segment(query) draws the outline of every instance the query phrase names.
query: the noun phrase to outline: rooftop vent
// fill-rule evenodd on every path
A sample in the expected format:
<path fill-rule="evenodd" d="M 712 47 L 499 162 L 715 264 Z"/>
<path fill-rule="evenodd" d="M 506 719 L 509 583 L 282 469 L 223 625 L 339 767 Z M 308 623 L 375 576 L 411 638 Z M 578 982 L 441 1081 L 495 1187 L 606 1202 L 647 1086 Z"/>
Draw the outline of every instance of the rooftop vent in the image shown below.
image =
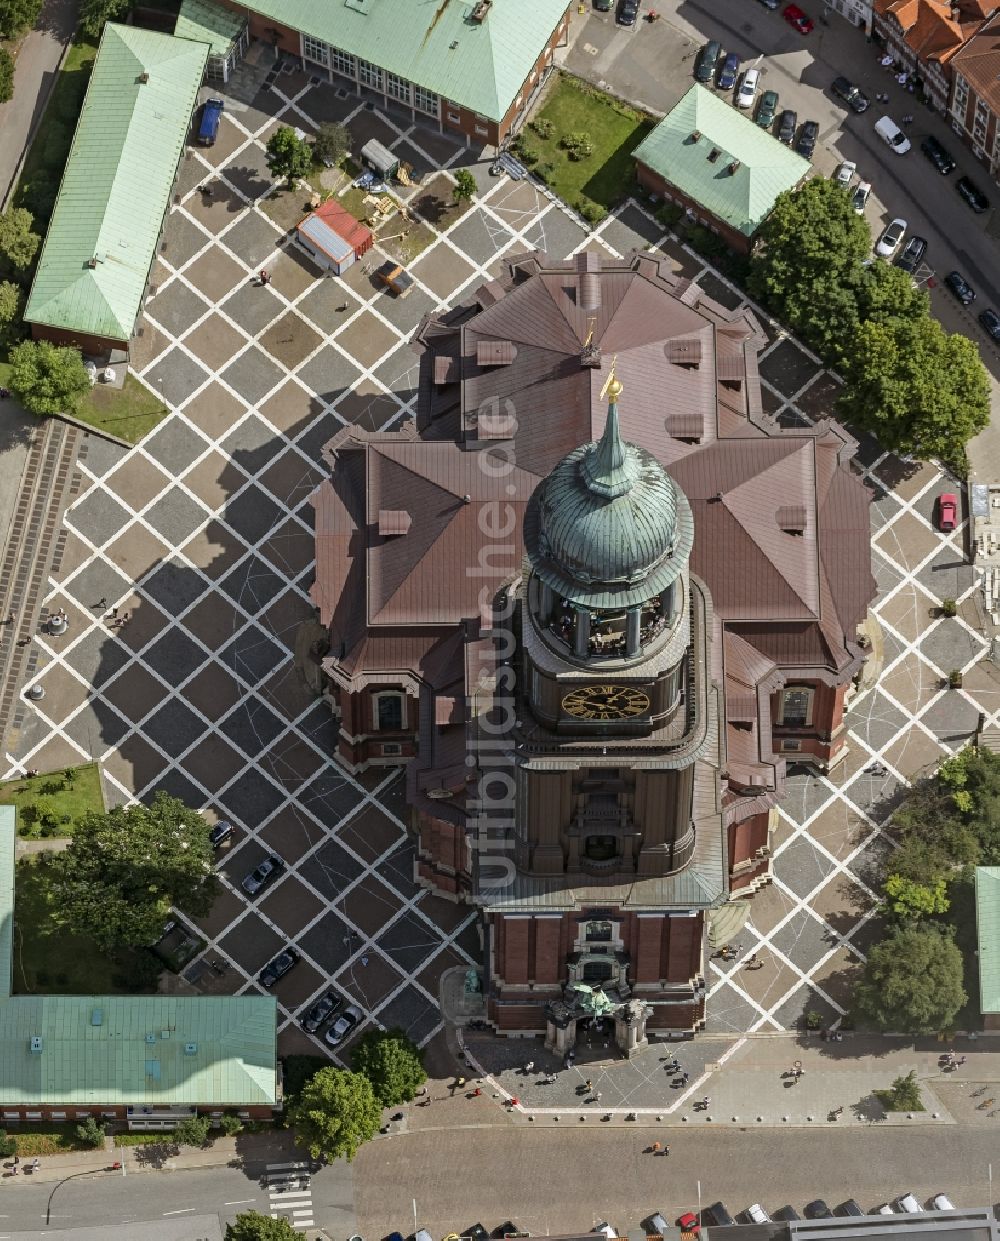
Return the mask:
<path fill-rule="evenodd" d="M 600 277 L 596 272 L 589 271 L 583 273 L 580 278 L 580 304 L 582 309 L 589 312 L 597 310 L 601 306 Z"/>
<path fill-rule="evenodd" d="M 92 257 L 87 260 L 87 267 L 92 270 L 96 268 L 98 264 L 98 260 L 96 257 Z"/>
<path fill-rule="evenodd" d="M 730 176 L 735 175 L 741 165 L 741 161 L 737 160 L 733 160 L 729 165 L 727 171 Z"/>
<path fill-rule="evenodd" d="M 198 1050 L 198 1044 L 195 1042 L 189 1042 L 184 1044 L 184 1055 L 191 1056 L 196 1054 Z"/>
<path fill-rule="evenodd" d="M 696 129 L 691 132 L 689 137 L 689 141 L 695 143 L 699 142 L 702 136 L 701 132 Z"/>
<path fill-rule="evenodd" d="M 378 517 L 378 534 L 383 537 L 405 535 L 411 527 L 411 517 L 409 513 L 403 510 L 379 510 Z"/>
<path fill-rule="evenodd" d="M 799 535 L 803 534 L 806 526 L 806 508 L 801 505 L 786 505 L 778 508 L 776 512 L 776 521 L 780 528 L 787 533 Z"/>
<path fill-rule="evenodd" d="M 149 73 L 144 71 L 139 76 L 137 80 L 141 84 L 147 84 L 150 79 Z"/>
<path fill-rule="evenodd" d="M 147 1033 L 145 1036 L 145 1043 L 149 1045 L 155 1044 L 157 1041 L 157 1037 L 155 1033 Z"/>
<path fill-rule="evenodd" d="M 715 147 L 714 146 L 707 157 L 708 161 L 714 163 L 719 159 L 722 153 L 720 148 Z"/>
<path fill-rule="evenodd" d="M 455 50 L 458 48 L 459 44 L 458 40 L 455 40 L 450 43 L 449 48 L 451 50 Z"/>
<path fill-rule="evenodd" d="M 481 23 L 485 21 L 492 7 L 492 0 L 477 0 L 471 12 L 471 20 L 476 23 Z"/>
<path fill-rule="evenodd" d="M 43 1049 L 43 1040 L 41 1036 L 31 1036 L 29 1045 L 29 1049 L 32 1054 L 41 1054 Z"/>

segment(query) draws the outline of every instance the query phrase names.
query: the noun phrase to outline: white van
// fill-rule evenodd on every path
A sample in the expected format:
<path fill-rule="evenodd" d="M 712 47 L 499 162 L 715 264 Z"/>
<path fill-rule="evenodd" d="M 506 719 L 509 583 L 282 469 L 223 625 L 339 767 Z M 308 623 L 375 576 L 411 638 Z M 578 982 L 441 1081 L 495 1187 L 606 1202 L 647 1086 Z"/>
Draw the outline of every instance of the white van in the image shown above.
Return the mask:
<path fill-rule="evenodd" d="M 750 68 L 745 71 L 740 82 L 736 97 L 736 103 L 739 108 L 747 109 L 752 107 L 758 89 L 760 75 L 758 69 Z"/>
<path fill-rule="evenodd" d="M 767 1211 L 758 1203 L 753 1203 L 746 1210 L 746 1215 L 752 1223 L 759 1224 L 769 1222 L 771 1218 Z"/>
<path fill-rule="evenodd" d="M 956 1210 L 950 1199 L 944 1193 L 939 1193 L 933 1197 L 931 1204 L 935 1210 L 948 1211 Z"/>
<path fill-rule="evenodd" d="M 922 1213 L 922 1208 L 920 1204 L 913 1194 L 909 1192 L 900 1196 L 896 1199 L 894 1204 L 897 1210 L 901 1213 L 912 1213 L 910 1214 Z"/>
<path fill-rule="evenodd" d="M 884 116 L 875 123 L 875 131 L 890 148 L 898 155 L 905 155 L 911 148 L 911 144 L 903 132 L 890 117 Z"/>

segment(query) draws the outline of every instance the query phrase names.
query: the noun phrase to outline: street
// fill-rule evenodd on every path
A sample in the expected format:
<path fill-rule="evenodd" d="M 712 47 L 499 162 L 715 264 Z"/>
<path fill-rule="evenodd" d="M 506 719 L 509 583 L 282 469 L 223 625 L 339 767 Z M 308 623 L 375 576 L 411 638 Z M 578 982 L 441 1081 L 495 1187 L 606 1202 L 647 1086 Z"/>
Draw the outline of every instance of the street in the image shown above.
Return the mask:
<path fill-rule="evenodd" d="M 804 1203 L 820 1195 L 832 1206 L 853 1195 L 866 1210 L 909 1190 L 921 1200 L 945 1191 L 958 1207 L 985 1206 L 991 1198 L 990 1159 L 1000 1174 L 996 1135 L 988 1130 L 893 1128 L 819 1132 L 741 1129 L 658 1133 L 652 1128 L 569 1127 L 565 1122 L 558 1126 L 437 1130 L 376 1142 L 364 1148 L 355 1163 L 355 1193 L 359 1230 L 365 1238 L 378 1238 L 394 1230 L 409 1234 L 417 1223 L 439 1237 L 481 1221 L 488 1230 L 511 1218 L 533 1236 L 580 1233 L 607 1219 L 623 1234 L 656 1209 L 671 1219 L 700 1202 L 706 1204 L 722 1198 L 734 1215 L 753 1201 L 772 1209 L 790 1202 L 800 1213 Z M 642 1152 L 657 1136 L 671 1145 L 668 1159 Z"/>
<path fill-rule="evenodd" d="M 257 1163 L 242 1167 L 205 1167 L 192 1170 L 132 1171 L 125 1176 L 110 1172 L 85 1173 L 58 1181 L 5 1178 L 0 1213 L 0 1240 L 20 1230 L 125 1224 L 184 1215 L 218 1214 L 224 1224 L 243 1212 L 256 1210 L 268 1216 L 277 1211 L 292 1220 L 294 1209 L 281 1210 L 281 1195 L 261 1187 L 266 1165 Z M 311 1214 L 305 1217 L 332 1235 L 344 1237 L 356 1231 L 352 1205 L 352 1168 L 341 1162 L 321 1169 L 311 1177 L 306 1196 L 311 1198 Z M 296 1195 L 295 1211 L 302 1217 L 301 1195 Z"/>

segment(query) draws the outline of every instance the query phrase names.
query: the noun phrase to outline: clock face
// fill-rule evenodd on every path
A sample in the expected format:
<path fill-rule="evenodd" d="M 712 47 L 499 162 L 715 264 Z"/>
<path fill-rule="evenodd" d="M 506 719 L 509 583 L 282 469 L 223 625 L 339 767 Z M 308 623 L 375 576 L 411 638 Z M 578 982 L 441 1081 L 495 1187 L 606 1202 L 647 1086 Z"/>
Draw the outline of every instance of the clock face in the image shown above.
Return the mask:
<path fill-rule="evenodd" d="M 568 714 L 579 719 L 599 721 L 631 719 L 649 711 L 650 700 L 646 693 L 634 687 L 605 684 L 581 687 L 570 692 L 562 700 L 562 708 Z"/>

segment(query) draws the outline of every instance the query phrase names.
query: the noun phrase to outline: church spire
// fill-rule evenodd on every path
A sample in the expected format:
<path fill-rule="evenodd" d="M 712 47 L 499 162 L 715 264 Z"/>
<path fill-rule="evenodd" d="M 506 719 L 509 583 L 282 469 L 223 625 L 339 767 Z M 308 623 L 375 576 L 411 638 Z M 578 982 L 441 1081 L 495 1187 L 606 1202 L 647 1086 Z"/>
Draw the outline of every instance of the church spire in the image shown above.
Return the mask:
<path fill-rule="evenodd" d="M 636 476 L 634 464 L 621 437 L 618 409 L 618 400 L 623 390 L 623 386 L 616 376 L 615 370 L 617 359 L 614 358 L 600 397 L 608 396 L 609 401 L 606 425 L 600 441 L 591 446 L 583 462 L 583 471 L 590 490 L 609 499 L 621 496 L 631 488 Z"/>

